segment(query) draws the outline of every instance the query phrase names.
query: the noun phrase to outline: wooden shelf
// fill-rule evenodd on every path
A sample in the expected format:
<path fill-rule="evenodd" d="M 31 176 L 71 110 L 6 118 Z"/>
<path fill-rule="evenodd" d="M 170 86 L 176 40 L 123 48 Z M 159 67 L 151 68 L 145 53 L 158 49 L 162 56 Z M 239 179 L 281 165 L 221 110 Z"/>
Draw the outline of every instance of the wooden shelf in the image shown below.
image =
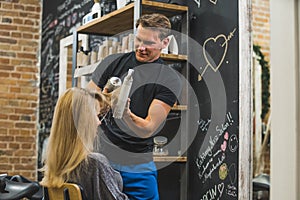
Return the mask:
<path fill-rule="evenodd" d="M 79 27 L 77 30 L 78 33 L 92 34 L 99 35 L 115 35 L 125 31 L 133 28 L 133 19 L 134 3 L 132 3 L 120 9 L 114 11 L 110 13 L 92 21 L 85 24 Z"/>
<path fill-rule="evenodd" d="M 165 3 L 153 1 L 147 0 L 142 0 L 142 5 L 143 7 L 142 12 L 145 13 L 158 13 L 166 15 L 168 17 L 169 17 L 176 15 L 181 14 L 188 11 L 188 7 L 179 5 Z"/>
<path fill-rule="evenodd" d="M 123 32 L 128 31 L 133 29 L 134 11 L 134 3 L 130 4 L 112 12 L 99 18 L 89 22 L 81 26 L 77 29 L 77 33 L 81 33 L 99 35 L 105 35 L 110 36 L 122 33 Z M 186 6 L 181 6 L 177 5 L 145 0 L 143 0 L 142 3 L 143 8 L 142 10 L 143 14 L 146 13 L 151 13 L 158 12 L 165 15 L 169 17 L 186 12 L 189 8 Z"/>
<path fill-rule="evenodd" d="M 77 78 L 81 76 L 92 74 L 97 67 L 101 61 L 100 61 L 98 62 L 97 62 L 93 64 L 82 67 L 80 67 L 76 68 L 74 73 L 74 77 Z"/>
<path fill-rule="evenodd" d="M 187 110 L 187 105 L 175 105 L 177 106 L 173 106 L 172 109 L 173 110 L 179 110 L 177 111 Z"/>
<path fill-rule="evenodd" d="M 188 58 L 187 55 L 183 55 L 167 54 L 161 54 L 161 55 L 160 57 L 165 60 L 168 61 L 187 61 Z"/>
<path fill-rule="evenodd" d="M 184 163 L 187 162 L 187 157 L 185 156 L 154 156 L 153 158 L 154 162 L 180 162 Z"/>
<path fill-rule="evenodd" d="M 88 66 L 79 67 L 75 69 L 74 77 L 77 78 L 81 76 L 87 75 L 93 73 L 96 68 L 99 64 L 101 62 L 96 62 L 95 64 L 87 65 Z M 166 54 L 161 54 L 161 58 L 167 61 L 185 61 L 187 60 L 187 56 L 186 55 L 182 55 Z M 172 110 L 186 110 L 186 107 L 182 106 L 183 105 L 179 105 L 174 107 L 173 106 Z"/>

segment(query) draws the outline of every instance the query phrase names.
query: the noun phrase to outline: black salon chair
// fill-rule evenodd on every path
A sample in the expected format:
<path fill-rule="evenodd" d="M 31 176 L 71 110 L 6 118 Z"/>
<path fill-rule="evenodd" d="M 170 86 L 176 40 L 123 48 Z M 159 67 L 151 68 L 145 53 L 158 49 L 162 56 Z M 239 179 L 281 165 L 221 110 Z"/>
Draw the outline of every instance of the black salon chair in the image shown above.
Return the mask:
<path fill-rule="evenodd" d="M 252 183 L 253 181 L 253 191 L 269 191 L 270 189 L 270 179 L 269 175 L 265 174 L 259 174 L 258 176 L 254 177 Z"/>
<path fill-rule="evenodd" d="M 269 199 L 270 183 L 270 179 L 269 175 L 265 174 L 259 174 L 258 176 L 254 177 L 252 182 L 253 184 L 253 199 L 260 200 L 265 200 Z"/>
<path fill-rule="evenodd" d="M 27 179 L 19 175 L 11 177 L 6 175 L 1 175 L 0 178 L 0 199 L 3 200 L 18 200 L 23 198 L 32 199 L 32 196 L 37 193 L 40 189 L 40 185 L 36 182 L 30 181 Z M 42 199 L 42 196 L 39 198 Z"/>

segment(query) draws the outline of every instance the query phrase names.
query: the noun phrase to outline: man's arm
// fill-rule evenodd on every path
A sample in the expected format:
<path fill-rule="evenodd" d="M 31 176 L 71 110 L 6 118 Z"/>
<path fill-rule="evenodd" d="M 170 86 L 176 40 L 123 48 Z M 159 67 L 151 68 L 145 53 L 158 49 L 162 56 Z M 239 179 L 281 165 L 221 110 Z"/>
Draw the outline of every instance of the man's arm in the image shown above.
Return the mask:
<path fill-rule="evenodd" d="M 164 121 L 167 117 L 167 116 L 171 109 L 171 106 L 170 106 L 162 101 L 157 99 L 154 99 L 151 104 L 149 108 L 147 117 L 145 119 L 138 116 L 131 112 L 129 108 L 130 103 L 129 102 L 126 109 L 124 112 L 123 118 L 125 122 L 132 131 L 137 135 L 142 138 L 146 138 L 151 136 L 159 127 Z M 87 84 L 86 88 L 92 90 L 96 90 L 97 92 L 101 92 L 101 90 L 92 80 Z M 118 93 L 118 88 L 113 95 L 113 100 L 115 100 L 116 101 Z"/>
<path fill-rule="evenodd" d="M 128 105 L 123 117 L 124 120 L 130 129 L 141 138 L 146 138 L 151 136 L 159 127 L 164 121 L 167 117 L 167 116 L 171 109 L 171 108 L 172 107 L 160 100 L 154 99 L 151 104 L 149 108 L 147 117 L 144 119 L 135 115 L 135 114 L 131 112 Z"/>

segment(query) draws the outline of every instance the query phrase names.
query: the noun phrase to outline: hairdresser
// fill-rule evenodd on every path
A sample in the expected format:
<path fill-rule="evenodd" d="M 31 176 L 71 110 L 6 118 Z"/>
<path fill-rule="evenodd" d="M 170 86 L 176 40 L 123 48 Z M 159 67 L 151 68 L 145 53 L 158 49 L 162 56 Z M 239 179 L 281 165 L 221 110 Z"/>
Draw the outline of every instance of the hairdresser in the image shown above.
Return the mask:
<path fill-rule="evenodd" d="M 166 16 L 159 14 L 148 14 L 140 17 L 136 23 L 136 32 L 134 42 L 135 49 L 133 52 L 110 55 L 103 60 L 96 69 L 87 87 L 105 92 L 107 92 L 106 84 L 111 77 L 120 77 L 123 82 L 128 73 L 129 69 L 133 69 L 133 81 L 125 111 L 121 119 L 117 119 L 113 117 L 113 110 L 106 114 L 99 131 L 101 136 L 101 152 L 107 156 L 111 164 L 115 170 L 119 171 L 123 179 L 123 192 L 131 199 L 148 199 L 155 200 L 159 199 L 157 180 L 157 170 L 153 158 L 153 138 L 159 131 L 163 125 L 172 107 L 176 102 L 181 91 L 182 85 L 177 73 L 169 67 L 163 64 L 163 60 L 160 58 L 161 50 L 168 46 L 169 41 L 168 36 L 171 30 L 171 25 L 169 20 Z M 115 91 L 112 97 L 113 102 L 117 102 L 118 98 L 128 98 L 117 96 Z"/>

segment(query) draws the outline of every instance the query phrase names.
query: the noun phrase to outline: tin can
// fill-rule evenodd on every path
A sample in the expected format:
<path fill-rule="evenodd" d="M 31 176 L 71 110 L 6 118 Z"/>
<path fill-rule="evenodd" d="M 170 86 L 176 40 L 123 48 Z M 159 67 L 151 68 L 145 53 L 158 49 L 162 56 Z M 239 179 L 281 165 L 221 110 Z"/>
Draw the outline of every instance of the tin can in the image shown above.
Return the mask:
<path fill-rule="evenodd" d="M 111 77 L 107 82 L 104 88 L 106 88 L 108 93 L 112 92 L 112 91 L 121 86 L 122 82 L 120 78 L 116 77 Z"/>

